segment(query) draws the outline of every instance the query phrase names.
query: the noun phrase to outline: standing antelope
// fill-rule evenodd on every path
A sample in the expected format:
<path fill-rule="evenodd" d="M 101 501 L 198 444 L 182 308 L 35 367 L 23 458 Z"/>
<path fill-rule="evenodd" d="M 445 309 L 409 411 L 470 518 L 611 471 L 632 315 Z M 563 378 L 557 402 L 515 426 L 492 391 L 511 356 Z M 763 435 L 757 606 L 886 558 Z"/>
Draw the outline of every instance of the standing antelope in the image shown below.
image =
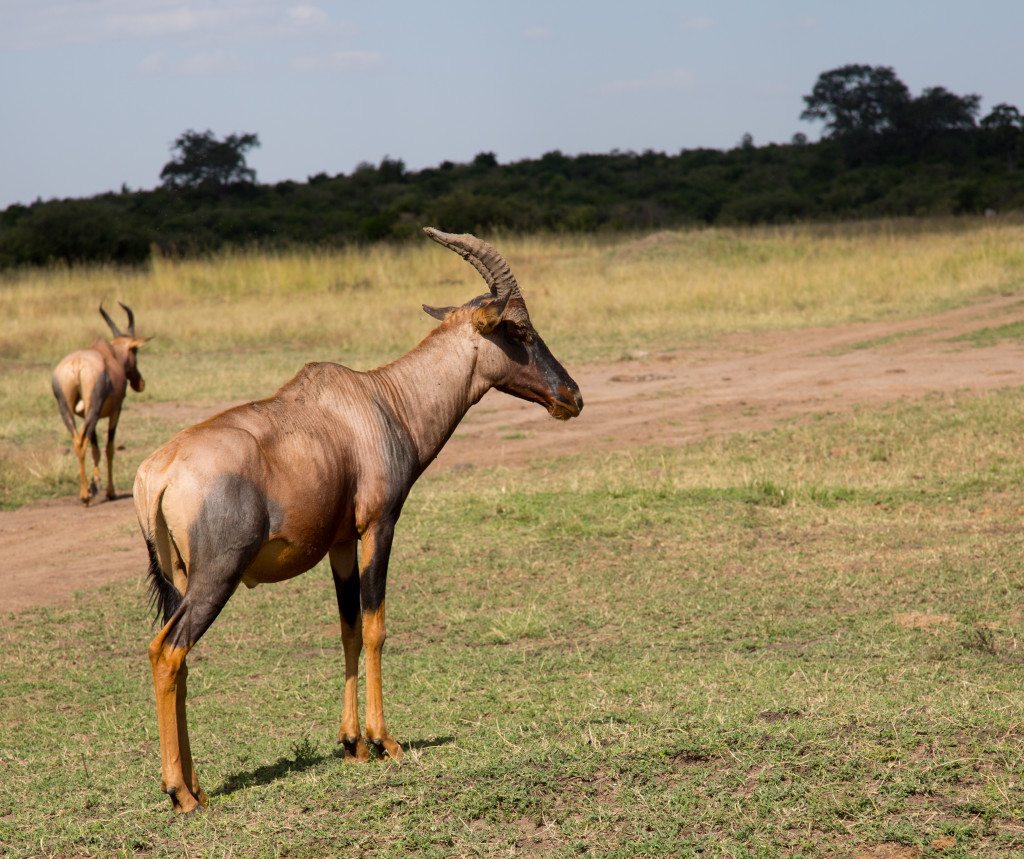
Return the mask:
<path fill-rule="evenodd" d="M 107 468 L 107 500 L 116 498 L 112 469 L 115 434 L 128 383 L 137 392 L 143 392 L 146 383 L 137 368 L 137 351 L 147 338 L 136 338 L 134 316 L 130 307 L 119 302 L 128 317 L 127 333 L 122 332 L 100 304 L 99 311 L 114 334 L 111 342 L 98 337 L 89 348 L 72 352 L 59 362 L 52 375 L 52 388 L 62 418 L 71 434 L 80 469 L 80 500 L 87 505 L 98 490 L 100 456 L 96 429 L 99 419 L 108 418 L 106 454 Z M 93 472 L 91 481 L 87 482 L 85 462 L 86 448 L 91 443 Z M 80 433 L 76 431 L 75 414 L 82 416 L 84 422 Z"/>
<path fill-rule="evenodd" d="M 472 263 L 491 290 L 459 307 L 422 308 L 441 322 L 414 350 L 386 366 L 363 373 L 332 363 L 309 363 L 272 397 L 230 409 L 178 434 L 140 465 L 134 487 L 136 510 L 149 551 L 152 590 L 165 624 L 149 646 L 161 746 L 163 788 L 178 813 L 207 804 L 193 765 L 185 717 L 186 655 L 213 622 L 240 581 L 250 587 L 298 576 L 329 555 L 340 616 L 345 665 L 344 701 L 338 738 L 348 760 L 367 760 L 369 742 L 395 760 L 403 753 L 384 725 L 380 660 L 385 639 L 385 584 L 395 526 L 412 485 L 439 452 L 467 411 L 491 388 L 544 405 L 553 416 L 564 421 L 579 414 L 583 404 L 579 389 L 533 328 L 523 297 L 506 262 L 490 245 L 470 235 L 450 235 L 426 227 L 427 235 Z M 357 701 L 358 661 L 366 645 L 366 736 L 361 737 Z"/>

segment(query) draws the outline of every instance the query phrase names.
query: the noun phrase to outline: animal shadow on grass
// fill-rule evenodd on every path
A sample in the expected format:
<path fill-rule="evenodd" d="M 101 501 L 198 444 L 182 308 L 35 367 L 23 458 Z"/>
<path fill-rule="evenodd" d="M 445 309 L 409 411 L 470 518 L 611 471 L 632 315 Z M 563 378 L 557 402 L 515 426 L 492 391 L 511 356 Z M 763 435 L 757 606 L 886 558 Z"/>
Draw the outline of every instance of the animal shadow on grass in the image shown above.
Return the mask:
<path fill-rule="evenodd" d="M 269 784 L 281 777 L 293 773 L 299 773 L 317 766 L 327 760 L 339 757 L 343 754 L 343 749 L 333 750 L 327 754 L 320 753 L 308 738 L 293 746 L 291 756 L 283 756 L 273 763 L 261 766 L 250 770 L 237 772 L 227 776 L 222 785 L 211 792 L 211 796 L 229 795 L 241 789 L 253 786 Z M 413 740 L 403 744 L 403 748 L 407 751 L 422 749 L 450 744 L 455 740 L 455 736 L 441 736 L 428 739 Z"/>

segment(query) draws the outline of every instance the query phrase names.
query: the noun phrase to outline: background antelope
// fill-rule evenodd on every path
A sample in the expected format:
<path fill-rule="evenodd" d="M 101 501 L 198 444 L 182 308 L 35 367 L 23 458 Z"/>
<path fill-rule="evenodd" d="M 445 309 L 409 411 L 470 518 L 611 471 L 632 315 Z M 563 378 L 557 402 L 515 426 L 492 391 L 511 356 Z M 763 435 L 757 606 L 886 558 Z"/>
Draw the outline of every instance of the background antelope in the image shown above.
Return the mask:
<path fill-rule="evenodd" d="M 339 610 L 345 661 L 344 701 L 338 739 L 348 760 L 367 760 L 369 742 L 395 760 L 403 750 L 386 729 L 382 702 L 381 655 L 385 637 L 385 585 L 395 526 L 412 484 L 437 455 L 466 412 L 491 388 L 544 405 L 554 417 L 565 420 L 580 414 L 583 404 L 578 387 L 534 329 L 517 283 L 504 259 L 489 245 L 469 235 L 449 235 L 427 227 L 426 234 L 473 264 L 491 290 L 459 307 L 423 308 L 442 322 L 412 351 L 386 366 L 364 373 L 331 363 L 309 363 L 271 398 L 232 408 L 176 435 L 139 466 L 134 487 L 135 507 L 150 554 L 151 585 L 165 624 L 149 646 L 161 745 L 162 787 L 179 813 L 207 804 L 193 765 L 185 717 L 186 656 L 220 612 L 240 581 L 249 587 L 287 579 L 307 571 L 329 554 Z M 361 735 L 357 703 L 358 661 L 366 645 L 366 735 Z"/>
<path fill-rule="evenodd" d="M 80 500 L 87 505 L 98 489 L 100 455 L 96 430 L 99 418 L 108 418 L 106 454 L 107 470 L 107 500 L 116 498 L 112 469 L 115 435 L 128 383 L 137 392 L 143 392 L 145 383 L 137 367 L 137 350 L 147 339 L 136 337 L 134 315 L 131 308 L 119 302 L 128 317 L 127 333 L 121 331 L 100 304 L 99 311 L 114 334 L 111 342 L 98 337 L 89 348 L 72 352 L 60 361 L 52 375 L 52 388 L 61 416 L 71 435 L 80 470 Z M 86 480 L 85 456 L 87 443 L 92 445 L 93 471 L 91 482 Z M 83 418 L 81 433 L 76 430 L 75 414 Z"/>

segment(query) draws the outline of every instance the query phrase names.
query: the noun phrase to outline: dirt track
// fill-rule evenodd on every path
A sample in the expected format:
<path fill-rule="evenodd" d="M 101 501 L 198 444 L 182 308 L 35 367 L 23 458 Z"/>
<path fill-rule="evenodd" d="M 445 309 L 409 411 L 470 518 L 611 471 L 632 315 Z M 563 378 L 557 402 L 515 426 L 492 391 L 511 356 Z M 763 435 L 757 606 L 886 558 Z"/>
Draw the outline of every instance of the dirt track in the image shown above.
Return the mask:
<path fill-rule="evenodd" d="M 573 371 L 587 404 L 581 417 L 566 424 L 554 422 L 538 407 L 492 392 L 468 415 L 431 470 L 470 465 L 516 464 L 537 456 L 653 444 L 681 444 L 717 434 L 767 428 L 785 418 L 920 397 L 931 392 L 1024 385 L 1024 344 L 1006 341 L 982 349 L 952 341 L 959 334 L 1024 320 L 1024 300 L 1010 295 L 941 314 L 893 323 L 875 323 L 723 338 L 710 347 L 655 355 Z M 147 564 L 129 497 L 83 510 L 74 497 L 0 513 L 0 612 L 68 602 L 74 591 L 142 574 Z M 201 419 L 219 408 L 162 404 L 148 407 L 187 421 Z"/>

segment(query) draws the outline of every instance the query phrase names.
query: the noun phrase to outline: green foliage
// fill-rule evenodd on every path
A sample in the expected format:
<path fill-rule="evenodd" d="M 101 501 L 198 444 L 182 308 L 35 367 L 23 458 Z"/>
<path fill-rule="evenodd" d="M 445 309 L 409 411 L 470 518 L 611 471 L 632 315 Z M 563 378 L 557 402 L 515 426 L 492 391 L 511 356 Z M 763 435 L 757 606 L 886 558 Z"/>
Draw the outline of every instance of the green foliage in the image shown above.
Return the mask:
<path fill-rule="evenodd" d="M 385 156 L 378 165 L 362 162 L 350 175 L 317 173 L 305 183 L 254 184 L 255 173 L 245 165 L 245 151 L 260 144 L 255 134 L 231 135 L 220 141 L 210 132 L 187 131 L 174 142 L 177 155 L 160 173 L 165 186 L 155 190 L 13 206 L 0 213 L 0 268 L 52 262 L 110 261 L 137 264 L 155 248 L 165 255 L 196 255 L 231 246 L 275 248 L 408 239 L 425 223 L 453 231 L 629 231 L 712 224 L 762 224 L 901 216 L 959 214 L 1024 206 L 1024 179 L 1015 169 L 1024 136 L 1020 114 L 1014 106 L 1000 103 L 977 125 L 978 95 L 957 95 L 938 85 L 913 98 L 891 67 L 848 65 L 821 74 L 808 97 L 802 118 L 825 120 L 827 139 L 812 144 L 800 133 L 787 145 L 756 146 L 748 133 L 734 150 L 683 150 L 676 154 L 654 151 L 567 155 L 555 149 L 539 158 L 499 165 L 493 152 L 479 152 L 468 165 L 444 161 L 439 167 L 409 172 L 402 160 Z"/>
<path fill-rule="evenodd" d="M 147 259 L 150 252 L 151 233 L 115 203 L 112 197 L 87 200 L 68 200 L 56 204 L 28 207 L 11 207 L 0 225 L 0 264 L 43 265 L 56 261 L 69 263 L 90 262 L 109 262 L 138 263 Z"/>
<path fill-rule="evenodd" d="M 960 96 L 941 86 L 928 87 L 917 97 L 911 97 L 909 90 L 890 67 L 851 64 L 821 73 L 810 95 L 804 97 L 806 108 L 801 115 L 802 120 L 824 120 L 827 137 L 842 144 L 848 164 L 892 162 L 904 163 L 925 156 L 935 160 L 952 163 L 966 158 L 986 136 L 975 134 L 981 96 L 972 94 Z M 1008 105 L 1001 105 L 1009 111 L 1016 110 Z M 995 124 L 1004 120 L 1001 113 Z"/>
<path fill-rule="evenodd" d="M 172 149 L 177 155 L 163 167 L 160 176 L 165 188 L 219 188 L 235 184 L 248 184 L 255 181 L 255 171 L 246 166 L 245 152 L 260 145 L 257 134 L 232 134 L 219 141 L 210 130 L 201 133 L 189 129 L 176 139 Z"/>
<path fill-rule="evenodd" d="M 878 134 L 894 130 L 898 125 L 900 116 L 910 102 L 910 92 L 891 67 L 849 64 L 820 74 L 810 94 L 804 97 L 806 107 L 801 115 L 802 119 L 824 121 L 827 132 L 835 138 Z"/>

